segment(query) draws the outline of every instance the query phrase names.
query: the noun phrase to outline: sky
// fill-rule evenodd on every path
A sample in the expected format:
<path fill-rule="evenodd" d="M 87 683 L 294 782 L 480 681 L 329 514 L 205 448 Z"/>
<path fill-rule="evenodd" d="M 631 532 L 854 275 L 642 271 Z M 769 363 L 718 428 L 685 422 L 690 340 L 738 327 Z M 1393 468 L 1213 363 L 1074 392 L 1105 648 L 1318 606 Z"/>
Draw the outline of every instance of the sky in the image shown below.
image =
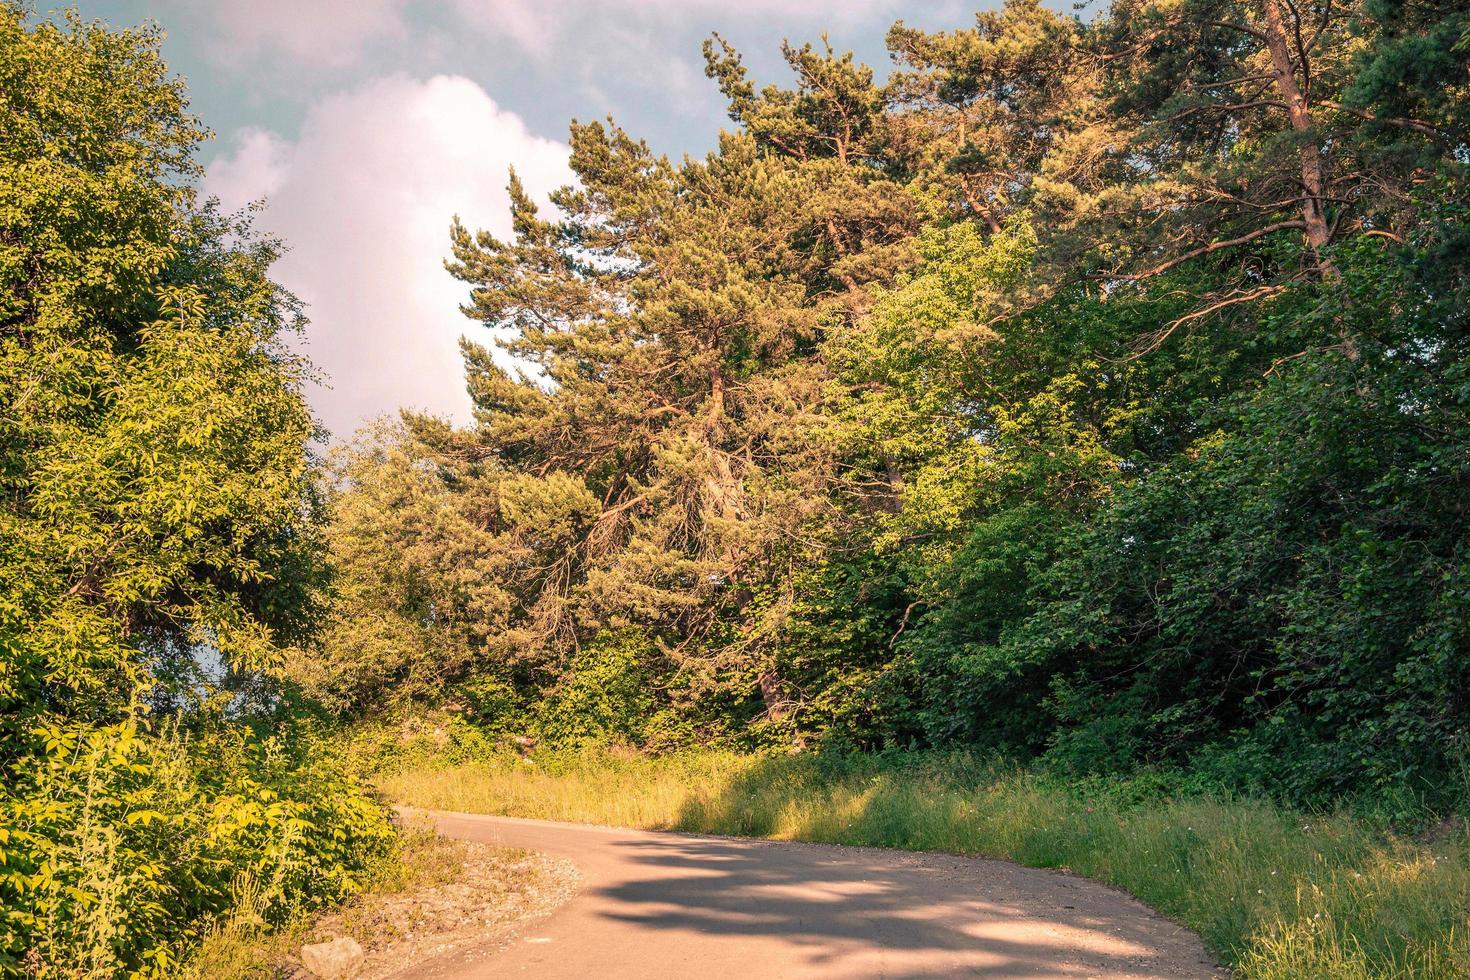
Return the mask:
<path fill-rule="evenodd" d="M 338 441 L 372 419 L 408 406 L 467 423 L 471 415 L 457 343 L 462 334 L 489 343 L 489 330 L 458 312 L 469 292 L 443 269 L 453 215 L 505 238 L 509 232 L 505 179 L 512 165 L 537 198 L 568 181 L 567 123 L 609 117 L 661 153 L 703 155 L 729 123 L 718 89 L 704 76 L 700 42 L 715 30 L 740 49 L 756 82 L 787 82 L 780 41 L 817 41 L 824 30 L 837 50 L 852 50 L 882 76 L 890 66 L 882 38 L 895 20 L 930 29 L 966 27 L 987 0 L 389 0 L 75 0 L 82 14 L 121 26 L 155 20 L 167 33 L 163 51 L 172 70 L 188 79 L 194 110 L 217 135 L 202 151 L 205 190 L 232 210 L 263 200 L 257 226 L 284 239 L 289 248 L 274 276 L 307 303 L 311 322 L 301 344 L 327 382 L 308 392 L 315 412 Z"/>

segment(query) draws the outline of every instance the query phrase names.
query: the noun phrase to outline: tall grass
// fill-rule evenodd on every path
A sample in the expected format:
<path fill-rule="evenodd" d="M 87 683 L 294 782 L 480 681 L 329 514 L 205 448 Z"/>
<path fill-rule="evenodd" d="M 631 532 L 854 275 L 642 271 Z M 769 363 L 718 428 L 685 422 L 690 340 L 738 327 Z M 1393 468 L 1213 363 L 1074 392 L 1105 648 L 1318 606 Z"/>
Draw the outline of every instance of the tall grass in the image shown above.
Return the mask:
<path fill-rule="evenodd" d="M 1346 813 L 1309 815 L 1259 801 L 1162 798 L 1136 783 L 1065 784 L 965 755 L 844 758 L 760 758 L 709 752 L 657 758 L 598 753 L 549 755 L 529 761 L 504 756 L 447 766 L 417 765 L 380 776 L 380 788 L 401 802 L 422 807 L 624 826 L 978 854 L 1045 868 L 1065 868 L 1122 888 L 1199 933 L 1213 952 L 1242 976 L 1266 978 L 1470 977 L 1470 835 L 1464 822 L 1445 828 L 1438 841 L 1423 844 Z"/>

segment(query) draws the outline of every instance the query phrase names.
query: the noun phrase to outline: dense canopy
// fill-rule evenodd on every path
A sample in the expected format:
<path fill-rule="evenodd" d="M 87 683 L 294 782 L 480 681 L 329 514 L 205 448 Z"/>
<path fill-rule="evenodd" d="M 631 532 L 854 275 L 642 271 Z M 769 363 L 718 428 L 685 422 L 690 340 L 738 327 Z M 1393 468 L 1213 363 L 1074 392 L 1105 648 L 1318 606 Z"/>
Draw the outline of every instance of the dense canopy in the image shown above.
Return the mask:
<path fill-rule="evenodd" d="M 477 423 L 463 430 L 412 414 L 344 456 L 332 546 L 345 591 L 323 656 L 302 671 L 309 690 L 347 712 L 410 700 L 459 701 L 488 727 L 664 746 L 704 737 L 759 744 L 978 745 L 1090 772 L 1185 766 L 1213 783 L 1318 801 L 1370 782 L 1386 792 L 1437 794 L 1466 749 L 1467 363 L 1464 276 L 1470 10 L 1459 4 L 1119 1 L 1089 22 L 1014 0 L 963 30 L 930 34 L 898 23 L 888 35 L 895 68 L 886 80 L 826 46 L 786 46 L 792 86 L 755 86 L 732 46 L 715 35 L 704 54 L 735 125 L 705 159 L 667 160 L 612 123 L 572 124 L 574 183 L 542 214 L 511 176 L 515 236 L 506 241 L 454 225 L 450 270 L 474 289 L 465 314 L 497 330 L 523 370 L 509 373 L 478 342 L 464 345 Z M 371 557 L 386 538 L 401 561 Z"/>

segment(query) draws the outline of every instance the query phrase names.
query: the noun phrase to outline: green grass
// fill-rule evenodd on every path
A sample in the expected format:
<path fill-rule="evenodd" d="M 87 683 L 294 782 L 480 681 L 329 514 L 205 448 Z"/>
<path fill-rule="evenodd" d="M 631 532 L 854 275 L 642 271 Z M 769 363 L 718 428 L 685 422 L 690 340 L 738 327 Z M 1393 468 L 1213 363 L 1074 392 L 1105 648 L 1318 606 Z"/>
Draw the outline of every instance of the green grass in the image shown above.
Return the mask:
<path fill-rule="evenodd" d="M 655 758 L 606 753 L 548 754 L 530 762 L 502 756 L 447 766 L 419 764 L 378 776 L 381 789 L 400 802 L 423 807 L 613 825 L 978 854 L 1045 868 L 1065 868 L 1124 889 L 1170 917 L 1198 931 L 1213 952 L 1242 976 L 1266 978 L 1470 977 L 1470 830 L 1463 821 L 1447 827 L 1434 843 L 1420 843 L 1344 813 L 1310 815 L 1258 801 L 1162 798 L 1138 784 L 1065 784 L 963 755 L 833 758 L 816 756 L 756 757 L 712 752 Z"/>

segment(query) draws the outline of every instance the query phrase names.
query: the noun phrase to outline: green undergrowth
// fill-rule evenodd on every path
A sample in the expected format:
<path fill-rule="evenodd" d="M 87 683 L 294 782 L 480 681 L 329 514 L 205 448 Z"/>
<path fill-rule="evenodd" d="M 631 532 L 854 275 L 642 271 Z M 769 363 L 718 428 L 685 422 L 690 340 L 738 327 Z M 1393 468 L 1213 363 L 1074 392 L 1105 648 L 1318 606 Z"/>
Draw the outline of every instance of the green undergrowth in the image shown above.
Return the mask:
<path fill-rule="evenodd" d="M 437 763 L 421 742 L 378 770 L 378 786 L 401 803 L 430 808 L 645 828 L 964 853 L 1009 859 L 1036 868 L 1064 868 L 1121 888 L 1201 934 L 1209 949 L 1241 976 L 1267 978 L 1460 977 L 1470 975 L 1470 839 L 1465 820 L 1443 822 L 1415 837 L 1395 832 L 1381 819 L 1342 812 L 1310 814 L 1262 801 L 1165 794 L 1162 783 L 1146 779 L 1069 782 L 966 754 L 764 757 L 717 751 L 650 757 L 613 752 L 539 753 L 531 757 L 467 751 L 461 742 L 443 746 Z"/>
<path fill-rule="evenodd" d="M 121 725 L 45 729 L 45 750 L 16 780 L 0 785 L 0 976 L 23 975 L 41 980 L 116 977 L 173 977 L 206 937 L 228 927 L 263 930 L 284 925 L 353 896 L 395 842 L 386 809 L 344 770 L 342 754 L 312 732 L 283 724 L 271 735 L 241 724 L 150 722 L 146 719 Z"/>

